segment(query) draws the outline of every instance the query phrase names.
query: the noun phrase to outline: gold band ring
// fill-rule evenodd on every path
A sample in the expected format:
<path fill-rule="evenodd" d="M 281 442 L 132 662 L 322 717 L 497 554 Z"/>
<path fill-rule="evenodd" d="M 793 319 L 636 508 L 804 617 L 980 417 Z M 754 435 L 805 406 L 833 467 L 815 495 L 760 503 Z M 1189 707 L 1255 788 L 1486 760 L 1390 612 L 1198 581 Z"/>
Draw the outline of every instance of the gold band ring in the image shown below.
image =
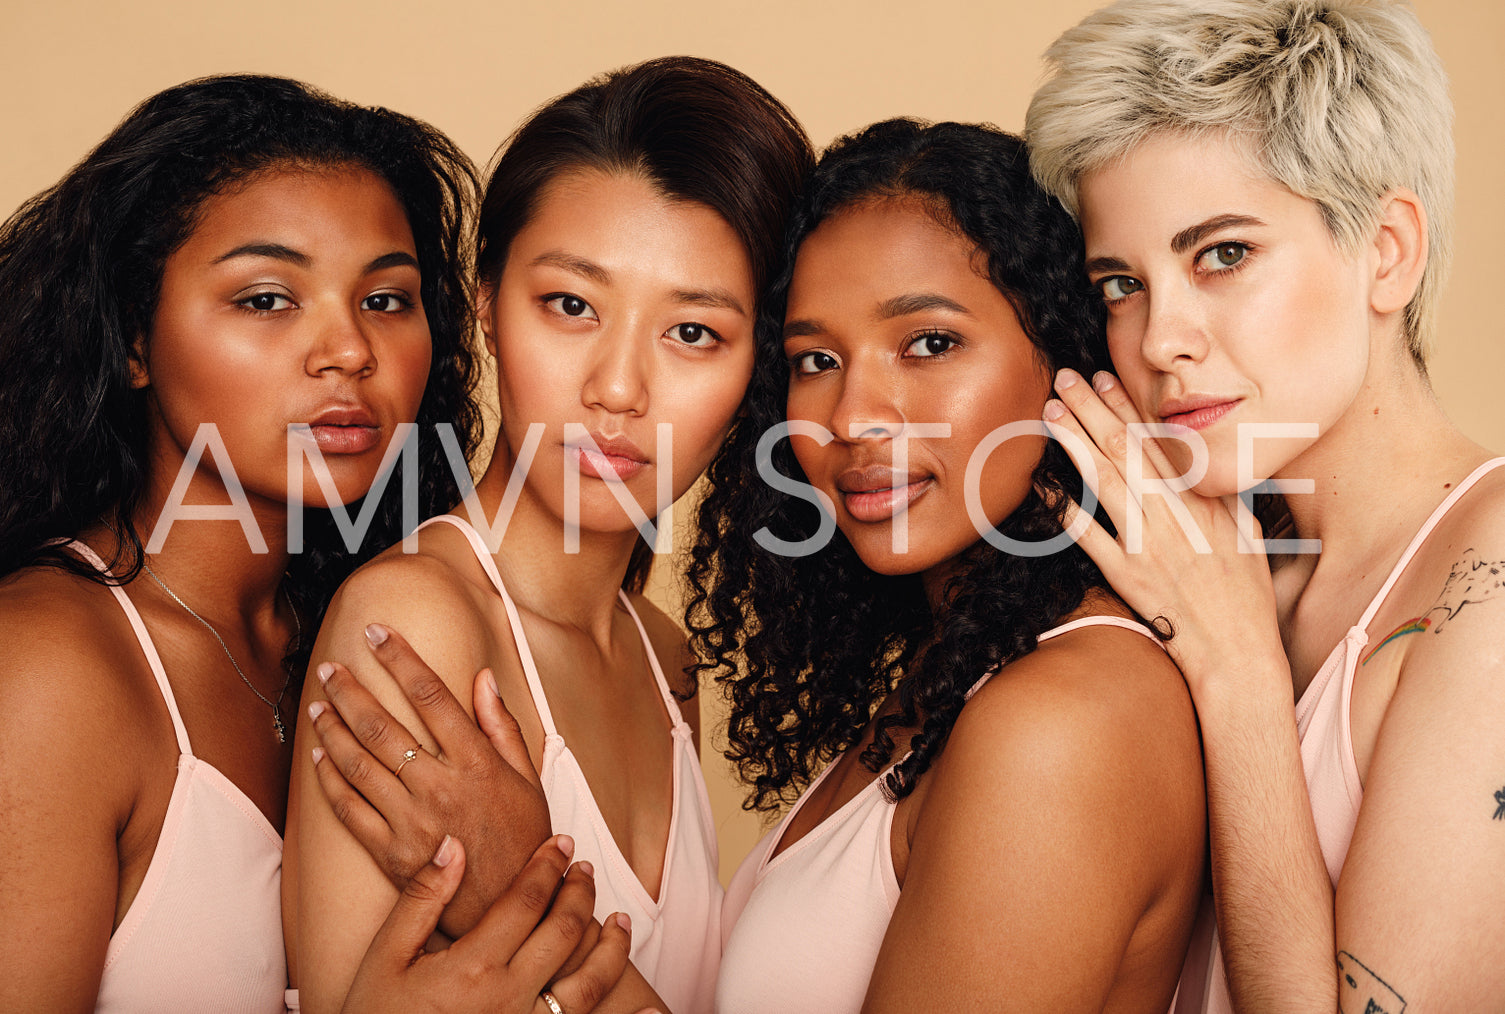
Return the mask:
<path fill-rule="evenodd" d="M 564 1014 L 563 1010 L 556 999 L 550 991 L 546 990 L 540 994 L 540 998 L 546 1005 L 552 1014 Z"/>
<path fill-rule="evenodd" d="M 392 773 L 400 777 L 401 772 L 406 765 L 417 758 L 419 754 L 419 750 L 410 748 L 402 754 L 402 759 Z"/>

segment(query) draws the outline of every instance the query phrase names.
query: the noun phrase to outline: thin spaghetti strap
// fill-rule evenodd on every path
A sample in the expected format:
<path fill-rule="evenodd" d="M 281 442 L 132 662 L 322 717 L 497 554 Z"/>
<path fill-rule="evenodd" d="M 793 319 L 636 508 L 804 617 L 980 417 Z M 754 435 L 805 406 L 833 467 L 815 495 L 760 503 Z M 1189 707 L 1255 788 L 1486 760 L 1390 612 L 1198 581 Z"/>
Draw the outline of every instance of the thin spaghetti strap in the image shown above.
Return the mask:
<path fill-rule="evenodd" d="M 1437 524 L 1469 489 L 1491 471 L 1505 464 L 1505 457 L 1497 457 L 1484 462 L 1469 474 L 1434 510 L 1413 538 L 1355 626 L 1359 630 L 1366 630 L 1386 598 L 1410 562 Z"/>
<path fill-rule="evenodd" d="M 666 709 L 673 725 L 680 725 L 683 721 L 678 703 L 669 687 L 644 626 L 629 597 L 625 591 L 619 589 L 618 595 L 637 628 Z"/>
<path fill-rule="evenodd" d="M 172 721 L 180 753 L 192 756 L 191 745 L 163 665 L 153 642 L 138 611 L 121 586 L 112 584 L 107 586 L 120 605 L 132 627 L 142 651 L 152 671 Z M 89 546 L 75 540 L 65 544 L 65 548 L 71 549 L 104 575 L 114 577 L 104 562 Z"/>
<path fill-rule="evenodd" d="M 1088 626 L 1114 626 L 1141 634 L 1163 648 L 1163 644 L 1153 631 L 1142 623 L 1120 616 L 1100 614 L 1080 618 L 1047 630 L 1038 637 L 1037 641 L 1042 642 L 1073 630 Z"/>
<path fill-rule="evenodd" d="M 1104 614 L 1097 614 L 1084 617 L 1059 625 L 1044 632 L 1037 637 L 1038 644 L 1070 631 L 1089 626 L 1112 626 L 1142 634 L 1164 650 L 1164 645 L 1154 633 L 1142 623 L 1123 617 Z M 970 687 L 965 696 L 968 700 L 979 691 L 998 670 L 996 666 L 982 676 Z"/>
<path fill-rule="evenodd" d="M 492 555 L 476 530 L 468 522 L 454 515 L 444 514 L 431 517 L 418 526 L 417 531 L 436 523 L 446 523 L 458 529 L 469 543 L 475 556 L 502 600 L 534 705 L 546 736 L 558 736 L 528 640 L 515 603 L 505 587 Z"/>

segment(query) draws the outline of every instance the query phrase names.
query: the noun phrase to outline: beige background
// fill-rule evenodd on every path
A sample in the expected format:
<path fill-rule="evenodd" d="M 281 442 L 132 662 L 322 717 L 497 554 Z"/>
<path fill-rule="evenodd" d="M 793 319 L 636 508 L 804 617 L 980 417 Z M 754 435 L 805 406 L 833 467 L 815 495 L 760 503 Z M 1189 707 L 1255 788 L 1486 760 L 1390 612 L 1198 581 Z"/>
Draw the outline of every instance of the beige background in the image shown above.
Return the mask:
<path fill-rule="evenodd" d="M 0 66 L 0 213 L 56 180 L 137 101 L 170 84 L 209 73 L 246 70 L 300 77 L 352 101 L 381 104 L 427 119 L 447 131 L 481 163 L 530 109 L 603 69 L 657 55 L 683 53 L 719 58 L 750 74 L 794 108 L 817 143 L 876 119 L 903 113 L 937 119 L 985 120 L 1016 130 L 1039 72 L 1038 55 L 1051 40 L 1100 1 L 905 0 L 726 0 L 722 2 L 569 0 L 524 5 L 513 0 L 471 0 L 437 5 L 438 14 L 392 0 L 259 0 L 231 6 L 197 0 L 95 3 L 72 0 L 0 0 L 3 52 Z M 1433 364 L 1434 387 L 1450 414 L 1476 440 L 1505 451 L 1505 412 L 1495 388 L 1505 363 L 1495 320 L 1505 283 L 1505 207 L 1499 167 L 1504 162 L 1505 12 L 1494 0 L 1415 0 L 1451 75 L 1457 112 L 1459 225 L 1456 264 L 1443 311 L 1441 339 Z M 757 837 L 758 823 L 741 812 L 712 735 L 703 751 L 722 834 L 723 873 L 728 873 Z M 660 568 L 657 593 L 668 605 L 673 597 Z"/>

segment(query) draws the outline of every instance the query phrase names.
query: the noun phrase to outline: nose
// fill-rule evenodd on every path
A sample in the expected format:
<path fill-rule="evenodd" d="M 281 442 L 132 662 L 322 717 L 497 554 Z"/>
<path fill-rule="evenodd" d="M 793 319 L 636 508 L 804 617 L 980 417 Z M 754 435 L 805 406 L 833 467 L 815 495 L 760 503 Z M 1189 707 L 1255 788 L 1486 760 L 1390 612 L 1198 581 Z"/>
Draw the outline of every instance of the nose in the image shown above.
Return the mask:
<path fill-rule="evenodd" d="M 1151 290 L 1139 344 L 1139 354 L 1150 367 L 1163 372 L 1171 369 L 1179 362 L 1200 362 L 1208 354 L 1209 342 L 1205 317 L 1190 287 L 1171 285 Z"/>
<path fill-rule="evenodd" d="M 352 375 L 363 375 L 375 368 L 377 360 L 373 344 L 356 312 L 340 310 L 331 313 L 320 324 L 316 339 L 310 349 L 307 361 L 307 369 L 310 374 L 317 375 L 329 371 Z"/>
<path fill-rule="evenodd" d="M 897 388 L 883 371 L 865 368 L 861 363 L 853 363 L 843 372 L 841 391 L 833 412 L 830 428 L 837 440 L 853 442 L 896 439 L 905 431 L 906 419 Z"/>
<path fill-rule="evenodd" d="M 597 343 L 580 393 L 584 407 L 601 409 L 612 414 L 628 414 L 640 416 L 647 411 L 649 388 L 648 379 L 650 365 L 647 361 L 652 346 L 636 340 L 626 328 L 612 333 L 603 333 Z"/>

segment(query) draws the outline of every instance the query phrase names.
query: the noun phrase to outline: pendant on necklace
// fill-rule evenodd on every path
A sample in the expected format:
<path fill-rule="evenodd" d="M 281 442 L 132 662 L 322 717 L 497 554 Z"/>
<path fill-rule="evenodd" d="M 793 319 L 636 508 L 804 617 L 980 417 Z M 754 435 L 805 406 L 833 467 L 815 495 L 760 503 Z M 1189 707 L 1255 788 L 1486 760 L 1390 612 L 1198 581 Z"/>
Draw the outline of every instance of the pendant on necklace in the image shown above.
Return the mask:
<path fill-rule="evenodd" d="M 286 728 L 279 711 L 274 708 L 273 714 L 274 718 L 273 725 L 274 731 L 280 744 L 284 744 L 287 742 L 286 735 Z"/>

